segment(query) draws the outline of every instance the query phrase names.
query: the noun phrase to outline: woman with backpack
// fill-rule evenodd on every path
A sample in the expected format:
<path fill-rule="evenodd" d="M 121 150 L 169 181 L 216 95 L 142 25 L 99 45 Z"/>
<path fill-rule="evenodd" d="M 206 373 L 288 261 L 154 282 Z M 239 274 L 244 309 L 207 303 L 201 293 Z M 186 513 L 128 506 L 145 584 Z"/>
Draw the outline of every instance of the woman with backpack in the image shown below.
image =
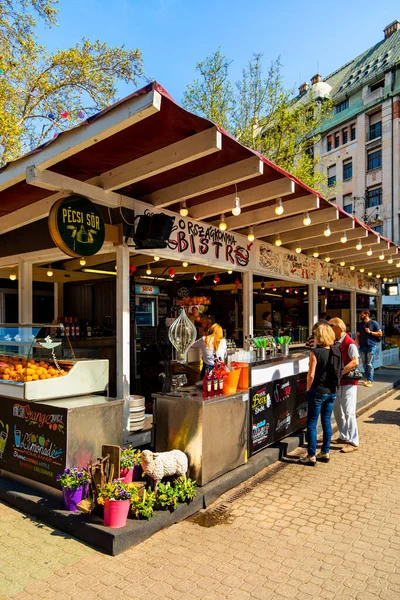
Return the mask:
<path fill-rule="evenodd" d="M 321 323 L 315 328 L 314 335 L 316 346 L 310 351 L 309 368 L 307 376 L 307 390 L 308 412 L 307 420 L 308 450 L 307 456 L 300 459 L 301 464 L 316 466 L 317 432 L 317 424 L 320 414 L 323 433 L 323 443 L 318 458 L 324 462 L 328 462 L 332 433 L 331 417 L 342 370 L 342 359 L 340 350 L 335 344 L 335 335 L 329 324 Z"/>

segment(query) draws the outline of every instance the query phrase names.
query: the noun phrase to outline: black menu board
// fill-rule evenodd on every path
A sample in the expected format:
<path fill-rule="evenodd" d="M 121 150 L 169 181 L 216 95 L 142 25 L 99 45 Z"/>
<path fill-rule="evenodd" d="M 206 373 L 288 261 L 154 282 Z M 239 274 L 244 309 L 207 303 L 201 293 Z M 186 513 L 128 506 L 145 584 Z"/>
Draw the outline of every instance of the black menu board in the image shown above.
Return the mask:
<path fill-rule="evenodd" d="M 0 397 L 0 468 L 53 487 L 59 487 L 56 478 L 57 474 L 62 474 L 66 466 L 67 428 L 67 409 L 36 403 L 17 400 L 5 397 Z"/>
<path fill-rule="evenodd" d="M 272 400 L 272 395 L 273 385 L 269 383 L 250 388 L 250 407 L 249 430 L 249 454 L 251 455 L 263 449 L 274 442 L 274 422 Z"/>

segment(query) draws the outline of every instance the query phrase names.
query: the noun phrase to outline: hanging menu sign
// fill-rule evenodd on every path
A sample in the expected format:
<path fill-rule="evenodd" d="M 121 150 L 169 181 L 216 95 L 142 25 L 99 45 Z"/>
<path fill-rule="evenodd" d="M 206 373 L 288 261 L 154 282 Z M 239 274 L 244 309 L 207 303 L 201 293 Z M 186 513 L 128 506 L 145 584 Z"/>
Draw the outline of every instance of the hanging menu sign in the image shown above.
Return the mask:
<path fill-rule="evenodd" d="M 53 487 L 59 487 L 56 481 L 56 476 L 63 473 L 66 463 L 67 415 L 67 409 L 28 402 L 2 397 L 0 401 L 0 468 Z"/>

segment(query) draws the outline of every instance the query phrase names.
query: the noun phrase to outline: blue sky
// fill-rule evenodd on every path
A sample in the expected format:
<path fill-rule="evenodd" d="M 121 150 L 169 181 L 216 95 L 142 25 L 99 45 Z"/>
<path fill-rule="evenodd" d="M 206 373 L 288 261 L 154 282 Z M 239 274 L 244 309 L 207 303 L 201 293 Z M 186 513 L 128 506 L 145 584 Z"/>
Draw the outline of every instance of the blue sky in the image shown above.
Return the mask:
<path fill-rule="evenodd" d="M 263 52 L 265 64 L 281 55 L 285 85 L 290 88 L 310 79 L 317 71 L 325 76 L 383 38 L 383 27 L 400 17 L 400 6 L 393 0 L 376 1 L 370 0 L 329 0 L 321 1 L 287 0 L 283 2 L 260 0 L 253 2 L 240 0 L 60 0 L 59 27 L 51 29 L 39 28 L 39 40 L 51 50 L 72 46 L 84 36 L 93 39 L 98 38 L 112 45 L 122 45 L 139 48 L 143 53 L 146 75 L 162 84 L 177 101 L 181 100 L 185 86 L 195 78 L 196 63 L 219 47 L 233 61 L 231 68 L 232 78 L 236 81 L 253 52 Z M 119 90 L 121 97 L 133 90 L 122 85 Z"/>

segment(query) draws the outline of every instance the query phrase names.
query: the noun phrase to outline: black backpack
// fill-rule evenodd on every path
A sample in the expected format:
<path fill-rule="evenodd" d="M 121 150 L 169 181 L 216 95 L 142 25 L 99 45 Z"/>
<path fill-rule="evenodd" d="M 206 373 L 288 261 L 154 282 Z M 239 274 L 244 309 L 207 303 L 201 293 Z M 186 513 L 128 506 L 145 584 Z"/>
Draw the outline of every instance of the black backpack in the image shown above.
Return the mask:
<path fill-rule="evenodd" d="M 340 349 L 337 344 L 333 344 L 330 349 L 329 362 L 328 362 L 334 381 L 337 389 L 340 383 L 341 375 L 343 369 L 342 354 Z"/>

